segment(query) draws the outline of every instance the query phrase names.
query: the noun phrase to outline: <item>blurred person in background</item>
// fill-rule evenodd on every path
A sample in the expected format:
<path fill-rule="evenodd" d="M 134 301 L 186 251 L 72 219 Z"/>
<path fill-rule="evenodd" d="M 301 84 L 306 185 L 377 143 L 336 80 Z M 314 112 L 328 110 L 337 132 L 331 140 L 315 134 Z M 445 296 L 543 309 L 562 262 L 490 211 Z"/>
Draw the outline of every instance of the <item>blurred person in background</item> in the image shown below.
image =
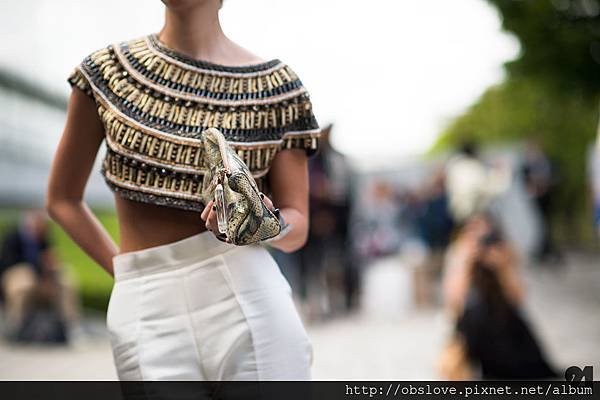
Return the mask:
<path fill-rule="evenodd" d="M 551 162 L 541 148 L 537 141 L 530 139 L 527 143 L 523 161 L 522 172 L 523 178 L 528 194 L 535 204 L 539 212 L 542 219 L 542 237 L 536 257 L 539 261 L 548 261 L 559 262 L 562 258 L 560 253 L 552 238 L 551 225 L 551 221 L 552 201 L 555 194 L 554 189 L 556 186 L 556 176 L 553 166 Z"/>
<path fill-rule="evenodd" d="M 597 238 L 600 239 L 600 141 L 595 144 L 590 152 L 589 159 L 589 171 L 592 199 L 594 222 Z"/>
<path fill-rule="evenodd" d="M 405 234 L 400 231 L 399 226 L 409 209 L 417 209 L 419 199 L 409 191 L 398 193 L 392 184 L 383 180 L 378 180 L 368 183 L 365 200 L 369 206 L 366 210 L 362 210 L 357 223 L 354 227 L 356 231 L 355 238 L 360 254 L 366 260 L 396 253 L 399 249 Z M 400 201 L 400 195 L 415 201 L 407 207 Z"/>
<path fill-rule="evenodd" d="M 415 302 L 417 306 L 429 306 L 434 300 L 434 294 L 433 285 L 439 277 L 442 270 L 445 251 L 449 243 L 451 234 L 454 227 L 454 222 L 449 209 L 448 198 L 445 186 L 445 173 L 443 169 L 436 169 L 433 174 L 431 179 L 422 189 L 420 207 L 412 212 L 415 216 L 415 223 L 419 237 L 424 244 L 426 253 L 421 265 L 415 266 L 414 272 L 415 296 Z"/>
<path fill-rule="evenodd" d="M 470 378 L 496 379 L 540 379 L 556 377 L 556 372 L 547 361 L 522 311 L 525 293 L 521 276 L 518 269 L 518 260 L 514 250 L 505 240 L 489 215 L 481 214 L 467 220 L 448 250 L 446 261 L 443 286 L 446 306 L 455 322 L 456 329 L 454 339 L 462 344 L 463 362 L 471 371 Z M 450 378 L 453 374 L 446 370 L 444 378 Z M 459 357 L 454 347 L 454 356 Z"/>
<path fill-rule="evenodd" d="M 453 219 L 457 222 L 462 222 L 487 208 L 492 200 L 508 188 L 510 184 L 511 174 L 510 168 L 505 163 L 491 168 L 484 164 L 479 158 L 477 142 L 466 140 L 461 146 L 458 153 L 450 159 L 446 167 L 446 188 L 449 199 L 449 205 Z"/>
<path fill-rule="evenodd" d="M 346 157 L 332 146 L 331 141 L 333 125 L 329 124 L 322 130 L 320 152 L 309 161 L 309 180 L 310 184 L 309 203 L 311 214 L 309 234 L 306 246 L 299 251 L 300 269 L 300 291 L 303 300 L 308 306 L 309 317 L 321 317 L 336 311 L 337 303 L 335 299 L 341 296 L 343 310 L 349 310 L 356 306 L 359 277 L 358 270 L 349 241 L 349 224 L 351 205 L 351 171 Z"/>
<path fill-rule="evenodd" d="M 419 229 L 423 238 L 430 248 L 434 250 L 445 249 L 449 243 L 451 233 L 454 226 L 453 218 L 450 214 L 448 196 L 445 187 L 445 173 L 443 169 L 437 169 L 430 180 L 423 189 L 421 210 L 418 214 Z"/>
<path fill-rule="evenodd" d="M 403 247 L 407 243 L 416 239 L 420 239 L 421 234 L 418 220 L 423 207 L 422 200 L 418 188 L 406 187 L 401 187 L 396 190 L 395 198 L 396 197 L 398 208 L 398 231 L 400 236 L 399 240 Z"/>
<path fill-rule="evenodd" d="M 49 236 L 49 226 L 46 214 L 38 210 L 31 210 L 26 212 L 18 225 L 7 232 L 3 239 L 0 255 L 0 273 L 2 294 L 4 302 L 7 335 L 12 339 L 25 342 L 48 342 L 67 343 L 69 328 L 77 320 L 79 306 L 77 296 L 73 285 L 62 270 L 52 249 Z"/>

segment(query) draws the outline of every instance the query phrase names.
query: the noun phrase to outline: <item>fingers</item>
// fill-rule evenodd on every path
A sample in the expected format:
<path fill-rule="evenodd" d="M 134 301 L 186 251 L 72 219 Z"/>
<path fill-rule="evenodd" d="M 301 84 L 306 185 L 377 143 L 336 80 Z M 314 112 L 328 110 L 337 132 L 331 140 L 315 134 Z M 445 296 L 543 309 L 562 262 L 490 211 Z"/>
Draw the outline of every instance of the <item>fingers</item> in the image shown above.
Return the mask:
<path fill-rule="evenodd" d="M 274 210 L 274 206 L 272 202 L 268 197 L 263 194 L 265 193 L 260 192 L 259 194 L 264 204 L 266 205 L 268 209 L 272 211 Z"/>
<path fill-rule="evenodd" d="M 213 204 L 208 214 L 207 218 L 205 222 L 205 225 L 207 229 L 212 231 L 216 234 L 218 234 L 217 229 L 218 226 L 217 223 L 216 206 Z"/>
<path fill-rule="evenodd" d="M 206 229 L 212 231 L 216 233 L 217 222 L 216 218 L 216 207 L 212 199 L 205 207 L 201 214 L 201 218 L 205 223 Z"/>
<path fill-rule="evenodd" d="M 214 204 L 214 200 L 211 200 L 205 207 L 201 214 L 201 218 L 203 221 L 207 221 L 210 211 L 211 211 Z"/>
<path fill-rule="evenodd" d="M 218 226 L 216 210 L 216 206 L 213 199 L 204 208 L 201 214 L 201 218 L 205 223 L 206 229 L 210 231 L 220 240 L 227 243 L 230 243 L 230 240 L 228 239 L 226 234 L 221 234 L 218 230 Z"/>

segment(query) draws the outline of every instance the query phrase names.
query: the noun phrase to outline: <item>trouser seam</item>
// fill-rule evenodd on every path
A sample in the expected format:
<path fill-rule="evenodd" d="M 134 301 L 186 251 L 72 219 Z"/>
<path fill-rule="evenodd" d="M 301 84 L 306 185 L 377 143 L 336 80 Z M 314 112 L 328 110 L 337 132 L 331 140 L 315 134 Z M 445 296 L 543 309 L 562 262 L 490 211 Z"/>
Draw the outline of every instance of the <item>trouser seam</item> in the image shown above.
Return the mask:
<path fill-rule="evenodd" d="M 244 318 L 246 324 L 247 324 L 252 346 L 253 353 L 256 366 L 257 366 L 256 371 L 258 381 L 261 381 L 261 366 L 259 365 L 258 354 L 255 344 L 254 332 L 253 331 L 241 301 L 236 290 L 231 276 L 230 271 L 225 258 L 222 254 L 220 256 L 223 262 L 222 268 L 224 277 L 231 290 Z"/>
<path fill-rule="evenodd" d="M 142 369 L 142 361 L 140 348 L 141 338 L 141 317 L 140 312 L 142 303 L 142 298 L 144 294 L 144 287 L 146 283 L 145 277 L 140 284 L 140 293 L 137 300 L 138 303 L 136 309 L 137 316 L 136 316 L 135 339 L 135 345 L 137 360 L 138 369 L 141 380 L 145 380 L 144 375 Z"/>
<path fill-rule="evenodd" d="M 183 274 L 180 278 L 182 283 L 183 289 L 183 294 L 189 325 L 191 330 L 192 340 L 195 350 L 197 362 L 202 374 L 204 379 L 208 378 L 202 361 L 202 357 L 200 347 L 198 344 L 196 334 L 196 330 L 193 323 L 192 312 L 189 305 L 189 300 L 187 290 L 187 286 L 185 283 L 185 277 Z"/>

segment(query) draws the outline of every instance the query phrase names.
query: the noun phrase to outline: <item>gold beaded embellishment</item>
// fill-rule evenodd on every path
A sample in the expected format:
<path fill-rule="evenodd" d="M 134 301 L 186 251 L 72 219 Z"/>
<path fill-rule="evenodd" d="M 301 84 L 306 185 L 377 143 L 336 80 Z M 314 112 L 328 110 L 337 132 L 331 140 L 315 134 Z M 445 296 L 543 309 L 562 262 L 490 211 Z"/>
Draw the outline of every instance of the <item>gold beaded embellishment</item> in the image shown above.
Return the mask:
<path fill-rule="evenodd" d="M 201 184 L 205 170 L 200 133 L 207 128 L 215 127 L 221 130 L 229 143 L 248 166 L 261 190 L 268 193 L 267 174 L 274 157 L 279 151 L 292 148 L 304 149 L 309 156 L 317 151 L 320 132 L 307 91 L 293 70 L 279 60 L 273 60 L 260 64 L 239 67 L 223 66 L 192 59 L 165 47 L 154 34 L 145 37 L 108 46 L 91 54 L 73 71 L 68 80 L 72 86 L 79 88 L 94 99 L 106 134 L 107 153 L 103 163 L 102 172 L 109 186 L 124 197 L 138 201 L 200 211 L 204 206 L 200 201 Z"/>

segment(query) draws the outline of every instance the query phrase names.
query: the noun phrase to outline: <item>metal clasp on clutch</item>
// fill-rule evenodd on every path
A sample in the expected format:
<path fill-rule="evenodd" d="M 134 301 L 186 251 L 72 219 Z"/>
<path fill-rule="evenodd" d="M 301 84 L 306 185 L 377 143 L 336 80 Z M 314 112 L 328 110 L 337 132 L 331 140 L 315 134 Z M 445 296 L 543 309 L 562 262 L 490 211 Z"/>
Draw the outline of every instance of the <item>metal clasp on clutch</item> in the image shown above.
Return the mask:
<path fill-rule="evenodd" d="M 217 220 L 219 233 L 223 234 L 227 233 L 227 220 L 225 200 L 223 191 L 223 187 L 220 182 L 215 188 L 214 197 L 215 195 L 215 204 L 217 216 Z"/>

